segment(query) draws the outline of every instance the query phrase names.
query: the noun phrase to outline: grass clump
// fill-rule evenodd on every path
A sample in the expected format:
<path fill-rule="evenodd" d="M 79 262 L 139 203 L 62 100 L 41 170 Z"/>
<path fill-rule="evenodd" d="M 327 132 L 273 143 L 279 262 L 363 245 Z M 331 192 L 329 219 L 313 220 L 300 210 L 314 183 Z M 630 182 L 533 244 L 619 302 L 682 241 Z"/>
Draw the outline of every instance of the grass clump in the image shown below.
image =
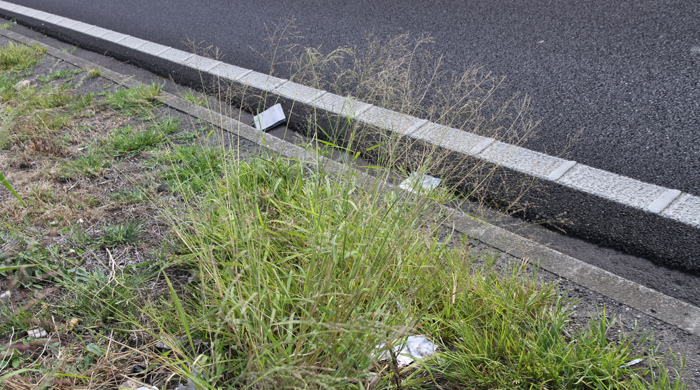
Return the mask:
<path fill-rule="evenodd" d="M 1 48 L 0 49 L 0 71 L 22 71 L 30 69 L 36 65 L 46 52 L 46 48 L 38 44 L 30 45 L 32 46 L 11 42 Z"/>
<path fill-rule="evenodd" d="M 506 272 L 470 256 L 466 245 L 439 234 L 439 218 L 427 198 L 364 186 L 352 175 L 333 177 L 300 163 L 272 156 L 237 162 L 225 161 L 223 173 L 184 209 L 170 216 L 179 242 L 177 265 L 197 274 L 196 282 L 183 289 L 172 285 L 166 312 L 157 304 L 146 311 L 167 337 L 188 340 L 178 351 L 175 366 L 190 367 L 180 373 L 206 388 L 409 388 L 448 384 L 453 388 L 618 388 L 645 371 L 623 365 L 641 354 L 646 347 L 626 337 L 608 341 L 612 324 L 603 318 L 590 323 L 585 331 L 573 331 L 566 301 L 559 296 L 555 285 L 543 285 L 522 265 L 506 266 Z M 436 356 L 401 369 L 391 360 L 380 360 L 381 346 L 398 345 L 411 334 L 425 334 L 439 346 Z"/>
<path fill-rule="evenodd" d="M 157 121 L 150 122 L 142 129 L 131 126 L 122 127 L 114 131 L 105 141 L 111 155 L 118 157 L 125 157 L 138 155 L 139 153 L 169 142 L 168 136 L 180 130 L 180 122 L 178 118 L 172 117 L 164 117 Z"/>
<path fill-rule="evenodd" d="M 157 105 L 157 98 L 161 91 L 162 86 L 154 84 L 142 85 L 138 87 L 125 89 L 120 90 L 110 95 L 106 98 L 106 102 L 113 108 L 124 115 L 129 116 L 137 115 L 148 118 L 153 116 L 153 111 Z"/>
<path fill-rule="evenodd" d="M 185 93 L 181 94 L 181 98 L 182 98 L 187 101 L 196 105 L 204 107 L 207 107 L 208 103 L 206 97 L 202 96 L 197 96 L 192 93 L 193 92 L 187 91 Z"/>
<path fill-rule="evenodd" d="M 55 154 L 60 153 L 63 146 L 55 136 L 56 132 L 62 128 L 72 123 L 70 106 L 74 99 L 70 90 L 56 86 L 45 86 L 39 87 L 27 86 L 11 91 L 4 86 L 0 86 L 3 93 L 2 97 L 7 103 L 0 113 L 0 146 L 5 148 L 14 142 L 21 142 L 28 150 L 46 152 Z M 0 85 L 13 79 L 2 78 Z"/>
<path fill-rule="evenodd" d="M 88 75 L 91 78 L 95 78 L 99 77 L 102 73 L 101 69 L 99 68 L 89 68 L 91 69 L 87 69 Z"/>
<path fill-rule="evenodd" d="M 153 128 L 149 128 L 142 130 L 137 129 L 132 126 L 126 126 L 116 130 L 107 140 L 107 144 L 113 155 L 118 157 L 133 156 L 138 154 L 162 143 L 167 139 L 163 133 Z"/>
<path fill-rule="evenodd" d="M 222 173 L 225 154 L 222 150 L 210 147 L 186 146 L 181 146 L 161 158 L 165 166 L 162 176 L 174 189 L 188 193 L 200 193 L 206 190 L 216 178 L 220 177 Z"/>
<path fill-rule="evenodd" d="M 102 246 L 109 248 L 117 247 L 117 246 L 135 243 L 139 241 L 142 233 L 142 224 L 138 221 L 125 221 L 127 222 L 108 225 L 103 226 L 104 235 L 102 242 Z"/>
<path fill-rule="evenodd" d="M 81 176 L 90 177 L 103 177 L 105 169 L 111 165 L 106 154 L 98 150 L 94 147 L 90 147 L 86 153 L 73 160 L 68 160 L 62 164 L 58 172 L 58 177 L 64 179 L 76 178 Z"/>

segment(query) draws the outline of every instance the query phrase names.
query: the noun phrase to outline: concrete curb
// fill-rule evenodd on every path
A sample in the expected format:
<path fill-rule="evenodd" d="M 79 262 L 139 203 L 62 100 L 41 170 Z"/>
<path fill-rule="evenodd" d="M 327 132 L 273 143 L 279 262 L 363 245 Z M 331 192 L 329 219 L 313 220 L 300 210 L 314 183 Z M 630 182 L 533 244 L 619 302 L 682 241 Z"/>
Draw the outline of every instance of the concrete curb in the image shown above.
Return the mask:
<path fill-rule="evenodd" d="M 680 268 L 693 272 L 700 272 L 700 197 L 636 180 L 571 161 L 536 152 L 391 111 L 355 100 L 305 86 L 102 28 L 0 0 L 0 14 L 63 40 L 122 59 L 126 59 L 140 66 L 185 84 L 201 88 L 202 84 L 225 83 L 249 92 L 250 99 L 242 103 L 254 108 L 274 102 L 281 102 L 289 116 L 291 126 L 306 127 L 305 118 L 314 113 L 318 127 L 335 130 L 340 123 L 351 121 L 364 128 L 404 138 L 421 150 L 431 149 L 449 154 L 450 176 L 442 179 L 458 182 L 478 164 L 498 171 L 495 188 L 512 179 L 537 180 L 541 190 L 539 195 L 528 195 L 524 201 L 530 205 L 527 214 L 537 219 L 555 221 L 563 218 L 570 222 L 567 233 L 650 259 L 667 266 Z"/>
<path fill-rule="evenodd" d="M 583 287 L 599 293 L 660 320 L 684 330 L 695 336 L 700 337 L 700 308 L 628 280 L 522 237 L 501 228 L 476 219 L 458 210 L 445 206 L 440 206 L 449 217 L 445 223 L 447 227 L 476 239 L 491 247 L 520 259 L 536 262 L 542 268 Z M 369 185 L 373 185 L 377 179 L 365 173 L 318 155 L 313 152 L 274 137 L 264 137 L 263 133 L 239 121 L 186 101 L 172 94 L 162 93 L 160 100 L 165 104 L 195 118 L 200 119 L 288 158 L 307 162 L 314 165 L 321 164 L 328 173 L 345 174 L 350 173 Z M 79 67 L 89 69 L 100 69 L 100 76 L 127 87 L 136 87 L 142 84 L 139 81 L 51 47 L 47 47 L 48 54 Z M 41 44 L 34 40 L 8 30 L 0 30 L 0 34 L 12 40 L 28 44 Z M 403 191 L 399 187 L 386 183 L 378 183 L 385 188 L 396 191 Z M 414 123 L 406 124 L 408 130 L 417 125 Z M 480 147 L 486 142 L 482 141 L 476 144 Z"/>

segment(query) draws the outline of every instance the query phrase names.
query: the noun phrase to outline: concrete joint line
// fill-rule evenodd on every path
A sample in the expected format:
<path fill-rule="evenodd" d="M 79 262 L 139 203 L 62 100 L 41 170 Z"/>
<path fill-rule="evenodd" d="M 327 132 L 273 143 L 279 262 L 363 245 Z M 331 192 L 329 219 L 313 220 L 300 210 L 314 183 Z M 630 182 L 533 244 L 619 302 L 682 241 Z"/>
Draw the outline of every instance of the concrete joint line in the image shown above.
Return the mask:
<path fill-rule="evenodd" d="M 307 104 L 311 104 L 320 98 L 328 92 L 320 89 L 314 96 L 304 103 Z"/>
<path fill-rule="evenodd" d="M 665 209 L 676 199 L 681 195 L 681 191 L 677 190 L 668 190 L 658 198 L 649 205 L 648 208 L 649 212 L 656 214 L 661 213 Z"/>
<path fill-rule="evenodd" d="M 246 70 L 246 71 L 242 73 L 235 78 L 230 80 L 231 81 L 239 81 L 243 78 L 254 72 L 253 70 Z"/>
<path fill-rule="evenodd" d="M 575 161 L 567 161 L 563 163 L 548 176 L 548 180 L 552 181 L 556 181 L 558 180 L 578 163 Z"/>
<path fill-rule="evenodd" d="M 495 142 L 495 139 L 491 138 L 487 138 L 487 139 L 483 141 L 470 150 L 469 153 L 470 154 L 475 156 L 481 153 L 485 150 Z"/>
<path fill-rule="evenodd" d="M 405 131 L 403 135 L 407 136 L 411 136 L 416 132 L 425 126 L 429 123 L 431 122 L 427 121 L 429 120 L 423 119 L 410 127 Z"/>

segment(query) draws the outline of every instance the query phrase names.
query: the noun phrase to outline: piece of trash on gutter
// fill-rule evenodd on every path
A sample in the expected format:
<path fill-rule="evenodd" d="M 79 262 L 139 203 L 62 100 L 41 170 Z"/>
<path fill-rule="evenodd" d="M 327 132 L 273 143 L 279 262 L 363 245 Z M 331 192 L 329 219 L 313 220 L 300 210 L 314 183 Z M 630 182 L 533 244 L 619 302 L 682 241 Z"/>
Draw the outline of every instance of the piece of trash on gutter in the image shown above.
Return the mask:
<path fill-rule="evenodd" d="M 255 128 L 261 131 L 265 131 L 268 129 L 272 128 L 285 122 L 286 118 L 282 108 L 281 104 L 278 103 L 254 117 L 254 122 Z"/>
<path fill-rule="evenodd" d="M 443 180 L 426 174 L 419 176 L 418 172 L 412 172 L 409 177 L 399 184 L 399 188 L 415 193 L 416 186 L 420 185 L 424 190 L 431 191 L 438 187 Z"/>
<path fill-rule="evenodd" d="M 418 335 L 416 336 L 409 336 L 404 343 L 396 345 L 393 349 L 397 359 L 397 364 L 400 369 L 411 364 L 416 360 L 424 358 L 435 354 L 436 346 L 423 335 Z M 379 356 L 380 361 L 389 359 L 390 357 L 388 351 L 384 350 Z M 377 346 L 378 350 L 386 349 L 386 344 Z"/>

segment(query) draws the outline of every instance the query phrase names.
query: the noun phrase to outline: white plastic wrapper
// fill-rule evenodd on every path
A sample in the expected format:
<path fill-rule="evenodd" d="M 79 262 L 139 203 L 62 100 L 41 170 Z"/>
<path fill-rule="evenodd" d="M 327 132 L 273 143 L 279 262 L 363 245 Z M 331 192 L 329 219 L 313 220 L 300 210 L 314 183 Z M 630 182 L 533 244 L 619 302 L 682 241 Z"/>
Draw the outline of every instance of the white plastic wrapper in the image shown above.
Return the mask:
<path fill-rule="evenodd" d="M 286 120 L 281 104 L 278 103 L 254 117 L 254 124 L 257 130 L 264 131 L 274 127 L 282 123 Z"/>
<path fill-rule="evenodd" d="M 419 186 L 428 191 L 433 190 L 439 186 L 442 180 L 442 179 L 427 175 L 420 175 L 416 172 L 412 172 L 407 179 L 400 183 L 399 186 L 402 189 L 416 193 L 415 188 Z"/>
<path fill-rule="evenodd" d="M 424 358 L 435 354 L 436 346 L 423 335 L 418 335 L 416 336 L 409 336 L 404 343 L 396 345 L 394 348 L 394 352 L 397 358 L 397 364 L 400 369 L 413 363 L 415 360 Z M 388 351 L 384 351 L 379 355 L 379 360 L 386 360 L 390 359 Z M 385 343 L 376 348 L 380 350 L 386 349 Z"/>

